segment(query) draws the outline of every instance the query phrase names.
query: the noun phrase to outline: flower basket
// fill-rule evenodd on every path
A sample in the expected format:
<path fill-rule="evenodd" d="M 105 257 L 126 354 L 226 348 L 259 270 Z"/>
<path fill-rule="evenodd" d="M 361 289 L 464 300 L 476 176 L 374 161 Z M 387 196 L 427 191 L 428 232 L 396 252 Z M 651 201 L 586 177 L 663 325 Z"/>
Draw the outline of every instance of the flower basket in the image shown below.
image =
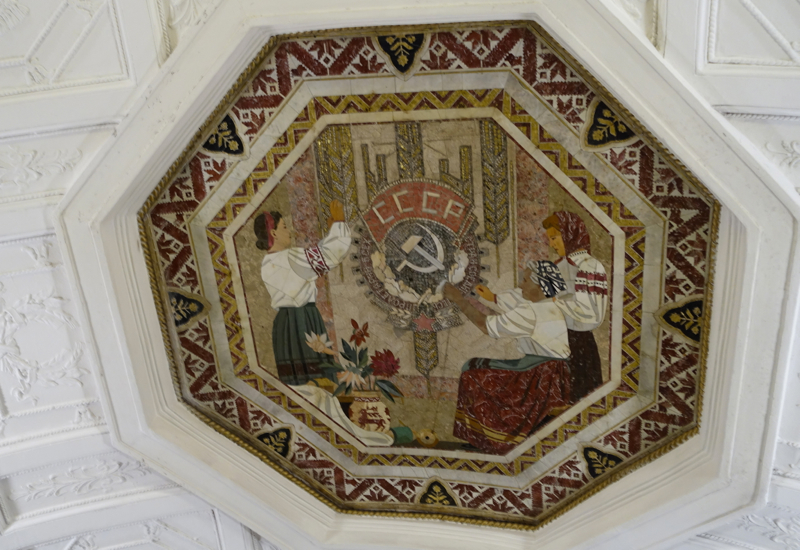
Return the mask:
<path fill-rule="evenodd" d="M 351 421 L 359 427 L 365 430 L 386 433 L 390 432 L 391 420 L 388 408 L 381 400 L 382 391 L 376 390 L 353 390 L 349 396 L 352 400 L 348 408 L 347 413 Z"/>
<path fill-rule="evenodd" d="M 336 385 L 332 395 L 337 396 L 345 409 L 346 404 L 356 402 L 355 393 L 360 392 L 370 392 L 376 394 L 379 402 L 381 395 L 393 403 L 396 397 L 403 397 L 402 393 L 390 379 L 400 371 L 399 361 L 390 350 L 377 351 L 370 357 L 368 348 L 364 345 L 369 337 L 368 322 L 361 326 L 354 320 L 350 320 L 354 329 L 349 342 L 341 340 L 342 348 L 338 355 L 332 348 L 332 344 L 324 334 L 305 334 L 306 341 L 309 348 L 319 353 L 331 356 L 331 360 L 320 364 L 324 378 Z M 346 398 L 353 395 L 352 399 Z"/>

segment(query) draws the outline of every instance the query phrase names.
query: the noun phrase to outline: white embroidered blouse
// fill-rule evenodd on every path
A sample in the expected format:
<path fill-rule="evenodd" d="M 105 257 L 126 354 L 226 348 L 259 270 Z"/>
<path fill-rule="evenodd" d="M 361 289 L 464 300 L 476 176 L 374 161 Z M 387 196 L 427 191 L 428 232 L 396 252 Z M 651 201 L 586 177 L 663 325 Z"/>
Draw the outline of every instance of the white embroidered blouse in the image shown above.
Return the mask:
<path fill-rule="evenodd" d="M 555 297 L 536 302 L 527 301 L 519 288 L 496 294 L 496 302 L 503 314 L 487 316 L 486 325 L 489 335 L 495 338 L 507 337 L 516 338 L 519 351 L 523 353 L 565 359 L 571 356 L 567 329 L 578 331 L 591 331 L 602 323 L 608 304 L 608 287 L 605 270 L 600 262 L 581 249 L 557 263 L 568 289 Z"/>
<path fill-rule="evenodd" d="M 567 326 L 571 330 L 581 332 L 593 330 L 603 322 L 608 305 L 608 284 L 605 269 L 601 263 L 583 250 L 579 250 L 560 260 L 557 265 L 561 272 L 568 289 L 556 296 L 554 303 L 564 314 Z"/>
<path fill-rule="evenodd" d="M 307 248 L 290 248 L 279 252 L 266 254 L 262 261 L 261 273 L 262 279 L 271 297 L 271 305 L 273 309 L 303 306 L 316 301 L 317 294 L 316 279 L 343 261 L 351 244 L 351 231 L 345 222 L 336 222 L 331 227 L 327 235 L 315 246 Z"/>
<path fill-rule="evenodd" d="M 516 338 L 519 351 L 527 355 L 537 355 L 565 359 L 570 356 L 567 328 L 563 314 L 551 299 L 540 302 L 532 302 L 524 298 L 520 289 L 514 289 L 496 294 L 496 302 L 503 314 L 487 316 L 486 327 L 489 335 L 494 338 Z"/>

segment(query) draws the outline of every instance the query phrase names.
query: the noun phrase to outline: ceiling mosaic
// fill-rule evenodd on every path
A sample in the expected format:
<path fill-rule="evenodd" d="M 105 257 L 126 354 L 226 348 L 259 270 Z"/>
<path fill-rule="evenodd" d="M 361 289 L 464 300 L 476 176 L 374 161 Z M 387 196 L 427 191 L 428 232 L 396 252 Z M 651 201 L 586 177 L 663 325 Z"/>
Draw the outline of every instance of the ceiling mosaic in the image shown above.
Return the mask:
<path fill-rule="evenodd" d="M 339 511 L 415 515 L 520 528 L 534 528 L 639 464 L 669 450 L 696 432 L 699 423 L 718 203 L 622 106 L 540 29 L 527 23 L 431 29 L 356 30 L 275 38 L 267 44 L 141 209 L 142 236 L 178 396 L 197 416 Z"/>

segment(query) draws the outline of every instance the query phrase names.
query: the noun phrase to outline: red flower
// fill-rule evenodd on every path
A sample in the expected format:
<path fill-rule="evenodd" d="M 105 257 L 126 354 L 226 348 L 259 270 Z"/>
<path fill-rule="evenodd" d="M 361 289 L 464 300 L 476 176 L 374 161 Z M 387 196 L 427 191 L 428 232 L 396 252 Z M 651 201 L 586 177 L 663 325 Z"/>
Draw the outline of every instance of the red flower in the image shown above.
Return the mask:
<path fill-rule="evenodd" d="M 381 377 L 388 378 L 394 376 L 399 371 L 400 367 L 398 359 L 393 354 L 390 350 L 384 350 L 375 353 L 371 358 L 372 362 L 373 374 L 377 377 Z"/>
<path fill-rule="evenodd" d="M 354 342 L 356 346 L 360 346 L 365 343 L 367 337 L 369 337 L 368 328 L 368 323 L 364 323 L 364 325 L 360 329 L 357 322 L 353 319 L 351 319 L 351 323 L 354 329 L 349 341 Z"/>

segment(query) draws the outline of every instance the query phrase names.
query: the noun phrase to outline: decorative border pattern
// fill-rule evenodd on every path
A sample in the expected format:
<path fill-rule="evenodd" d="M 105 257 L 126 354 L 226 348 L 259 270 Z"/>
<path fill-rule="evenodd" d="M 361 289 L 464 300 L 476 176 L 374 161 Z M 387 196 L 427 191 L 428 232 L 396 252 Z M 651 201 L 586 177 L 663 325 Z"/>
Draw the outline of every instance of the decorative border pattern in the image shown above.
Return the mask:
<path fill-rule="evenodd" d="M 515 490 L 454 483 L 449 487 L 461 507 L 427 513 L 405 512 L 421 508 L 411 506 L 425 481 L 408 479 L 355 479 L 298 437 L 290 465 L 197 411 L 201 418 L 337 510 L 345 513 L 364 512 L 463 521 L 504 527 L 533 528 L 551 519 L 639 464 L 651 460 L 696 433 L 701 406 L 702 385 L 710 316 L 704 318 L 700 353 L 662 334 L 658 381 L 658 402 L 638 416 L 623 423 L 597 442 L 626 459 L 621 466 L 590 481 L 577 453 L 524 489 Z M 419 72 L 502 69 L 515 73 L 563 121 L 579 134 L 589 101 L 597 94 L 643 138 L 631 145 L 596 153 L 660 210 L 669 223 L 665 254 L 664 300 L 674 301 L 693 294 L 705 295 L 706 309 L 710 310 L 714 248 L 719 206 L 702 185 L 643 128 L 590 74 L 557 45 L 543 30 L 529 23 L 492 24 L 487 27 L 432 31 L 429 46 L 420 59 Z M 172 364 L 194 379 L 187 389 L 210 382 L 214 358 L 206 318 L 181 335 L 177 347 L 164 313 L 163 282 L 191 291 L 200 290 L 196 267 L 192 263 L 187 234 L 176 231 L 236 164 L 234 160 L 214 159 L 196 150 L 203 139 L 222 117 L 228 104 L 252 144 L 299 80 L 348 74 L 384 74 L 388 71 L 362 30 L 301 37 L 274 37 L 242 76 L 143 206 L 140 215 L 141 230 L 163 332 Z M 230 402 L 251 421 L 252 434 L 273 425 L 273 419 L 218 383 L 209 383 L 209 391 L 196 396 L 201 402 Z M 555 161 L 565 172 L 583 169 L 573 156 L 558 154 Z M 597 196 L 608 195 L 600 183 L 586 177 L 585 192 Z M 624 333 L 629 351 L 638 352 L 638 336 Z M 283 146 L 294 147 L 299 137 L 285 133 Z M 626 245 L 635 246 L 641 239 L 628 234 Z M 547 147 L 549 136 L 536 133 L 539 143 Z M 619 209 L 614 217 L 630 219 L 630 213 Z M 624 292 L 636 298 L 636 282 Z M 177 370 L 173 372 L 177 390 L 181 381 Z M 641 306 L 630 313 L 641 319 Z M 173 349 L 181 349 L 178 362 L 173 355 Z M 635 370 L 628 374 L 635 381 Z"/>

